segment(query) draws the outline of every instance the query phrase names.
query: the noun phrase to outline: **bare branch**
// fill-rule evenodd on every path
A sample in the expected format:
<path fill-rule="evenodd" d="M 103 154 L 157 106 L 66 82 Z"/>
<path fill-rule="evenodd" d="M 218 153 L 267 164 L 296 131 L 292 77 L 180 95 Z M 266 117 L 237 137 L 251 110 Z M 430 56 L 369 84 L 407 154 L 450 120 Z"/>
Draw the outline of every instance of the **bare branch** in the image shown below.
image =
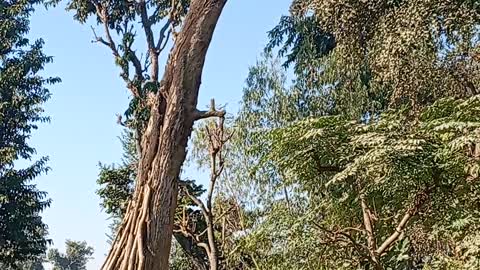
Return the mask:
<path fill-rule="evenodd" d="M 233 205 L 232 206 L 221 214 L 219 216 L 215 217 L 214 224 L 215 224 L 222 218 L 236 207 L 237 206 Z"/>
<path fill-rule="evenodd" d="M 97 15 L 99 16 L 101 20 L 104 27 L 104 29 L 107 41 L 102 43 L 110 47 L 114 56 L 119 57 L 120 57 L 120 55 L 118 51 L 115 43 L 111 35 L 109 27 L 108 16 L 107 12 L 105 7 L 99 3 L 94 3 L 96 10 Z M 94 35 L 96 36 L 95 32 L 94 30 Z M 92 29 L 93 31 L 93 26 Z"/>
<path fill-rule="evenodd" d="M 186 188 L 185 186 L 183 190 L 187 196 L 201 209 L 202 213 L 206 219 L 209 219 L 208 215 L 208 211 L 203 202 L 196 197 L 189 193 L 187 186 Z"/>
<path fill-rule="evenodd" d="M 366 199 L 364 194 L 361 194 L 360 197 L 361 207 L 362 209 L 364 226 L 367 233 L 368 242 L 368 246 L 370 250 L 375 250 L 376 248 L 376 242 L 373 230 L 372 219 L 371 212 L 368 206 L 367 207 Z"/>
<path fill-rule="evenodd" d="M 210 250 L 209 246 L 205 243 L 197 243 L 198 246 L 204 248 L 207 253 L 207 256 L 211 255 L 210 254 Z"/>
<path fill-rule="evenodd" d="M 110 48 L 111 48 L 111 45 L 101 37 L 100 37 L 97 35 L 93 26 L 91 26 L 92 31 L 95 38 L 96 39 L 92 40 L 92 43 L 98 42 Z M 116 52 L 114 50 L 113 52 L 114 56 Z"/>
<path fill-rule="evenodd" d="M 207 111 L 194 110 L 194 119 L 195 121 L 198 120 L 213 117 L 217 117 L 221 118 L 225 117 L 226 112 L 224 110 L 218 111 L 215 107 L 215 103 L 214 99 L 212 99 L 210 109 Z"/>
<path fill-rule="evenodd" d="M 369 248 L 365 245 L 361 243 L 359 243 L 353 238 L 351 234 L 344 232 L 346 230 L 342 230 L 332 231 L 325 228 L 319 224 L 315 222 L 313 222 L 313 226 L 314 225 L 319 229 L 324 232 L 328 234 L 329 241 L 324 243 L 333 243 L 342 242 L 347 244 L 348 245 L 353 247 L 359 255 L 372 262 L 373 263 L 370 253 Z M 360 232 L 362 232 L 363 233 L 364 232 L 360 230 Z M 352 228 L 347 228 L 350 229 L 354 229 Z"/>
<path fill-rule="evenodd" d="M 395 229 L 394 233 L 389 236 L 382 244 L 377 250 L 377 254 L 381 255 L 392 243 L 396 241 L 401 234 L 407 223 L 410 219 L 412 216 L 408 210 L 400 222 Z"/>
<path fill-rule="evenodd" d="M 140 12 L 141 16 L 142 25 L 145 33 L 152 69 L 151 67 L 151 80 L 155 82 L 158 81 L 159 66 L 158 59 L 158 53 L 156 49 L 153 33 L 151 26 L 152 22 L 149 19 L 147 12 L 147 6 L 145 0 L 141 0 L 138 4 L 138 8 Z"/>
<path fill-rule="evenodd" d="M 151 29 L 152 22 L 149 19 L 147 13 L 147 9 L 145 0 L 141 0 L 138 4 L 138 8 L 140 12 L 142 25 L 144 29 L 147 41 L 147 43 L 149 51 L 154 49 L 155 47 L 154 42 L 153 33 Z"/>
<path fill-rule="evenodd" d="M 96 12 L 102 23 L 104 28 L 105 35 L 106 40 L 101 37 L 97 36 L 97 35 L 93 27 L 92 28 L 95 38 L 95 42 L 98 42 L 110 48 L 113 54 L 116 58 L 120 58 L 121 56 L 114 41 L 110 31 L 109 24 L 109 20 L 106 8 L 98 3 L 94 3 L 96 10 Z M 142 66 L 135 52 L 130 50 L 129 48 L 125 48 L 125 53 L 128 49 L 129 60 L 133 65 L 135 69 L 135 74 L 139 79 L 143 79 L 143 75 Z M 131 81 L 127 78 L 124 78 L 125 82 L 126 82 L 128 87 L 134 96 L 139 96 L 138 92 L 133 85 Z M 125 24 L 125 34 L 128 30 L 128 26 L 129 25 Z M 127 71 L 127 76 L 128 78 L 128 69 Z"/>
<path fill-rule="evenodd" d="M 383 269 L 379 260 L 378 256 L 379 256 L 376 250 L 376 241 L 373 226 L 373 220 L 371 211 L 366 202 L 365 194 L 361 193 L 360 195 L 360 199 L 363 216 L 363 221 L 364 225 L 367 235 L 367 239 L 368 249 L 370 257 L 369 261 L 370 260 L 376 269 Z"/>
<path fill-rule="evenodd" d="M 170 29 L 167 33 L 167 35 L 162 46 L 160 47 L 158 51 L 159 53 L 163 51 L 165 48 L 167 44 L 169 39 L 172 32 Z"/>
<path fill-rule="evenodd" d="M 170 31 L 169 30 L 167 35 L 165 34 L 169 28 L 171 21 L 172 20 L 168 19 L 164 26 L 161 28 L 158 40 L 156 45 L 156 49 L 157 53 L 160 53 L 162 51 L 166 44 L 168 40 L 170 33 Z M 165 45 L 162 45 L 163 44 Z"/>

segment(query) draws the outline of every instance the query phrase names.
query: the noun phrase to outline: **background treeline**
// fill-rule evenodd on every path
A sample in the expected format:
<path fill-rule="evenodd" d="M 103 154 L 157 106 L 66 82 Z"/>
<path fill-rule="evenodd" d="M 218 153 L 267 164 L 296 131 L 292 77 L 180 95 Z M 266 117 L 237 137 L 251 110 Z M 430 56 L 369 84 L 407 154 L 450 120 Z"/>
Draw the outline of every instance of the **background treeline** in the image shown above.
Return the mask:
<path fill-rule="evenodd" d="M 175 243 L 171 250 L 170 269 L 377 269 L 480 269 L 480 3 L 473 0 L 293 0 L 290 10 L 268 34 L 270 41 L 247 77 L 239 112 L 224 115 L 212 101 L 210 111 L 219 118 L 197 123 L 189 149 L 190 161 L 209 172 L 208 187 L 195 184 L 195 179 L 180 179 L 174 230 Z M 47 169 L 44 158 L 24 170 L 13 169 L 14 160 L 29 158 L 35 151 L 25 143 L 36 122 L 49 120 L 42 115 L 41 105 L 50 97 L 45 85 L 57 82 L 58 78 L 42 78 L 36 74 L 52 59 L 41 53 L 41 40 L 31 44 L 24 37 L 28 30 L 28 18 L 36 1 L 1 1 L 0 16 L 1 43 L 0 163 L 0 261 L 10 267 L 19 267 L 28 262 L 42 261 L 48 244 L 45 227 L 39 213 L 50 204 L 43 193 L 28 182 Z M 142 100 L 157 89 L 148 76 L 144 77 L 141 65 L 133 79 L 129 72 L 135 64 L 132 30 L 121 29 L 124 16 L 131 17 L 120 12 L 110 19 L 122 41 L 115 59 L 130 90 L 140 89 L 119 123 L 126 127 L 122 139 L 125 154 L 122 164 L 100 166 L 98 195 L 106 212 L 113 217 L 112 242 L 133 195 L 139 158 L 139 139 L 147 124 L 149 113 Z M 84 243 L 67 241 L 67 254 L 51 251 L 48 257 L 58 269 L 82 269 L 93 251 Z M 76 19 L 82 22 L 96 11 L 88 5 L 89 1 L 75 0 L 67 7 L 76 12 Z M 175 10 L 178 14 L 172 24 L 180 24 L 189 6 L 189 1 L 180 1 Z M 62 263 L 79 253 L 81 265 L 76 268 L 62 268 Z M 163 2 L 157 5 L 162 20 L 171 9 Z M 126 7 L 113 5 L 119 12 Z M 108 24 L 98 14 L 100 23 Z M 98 43 L 109 43 L 98 37 Z"/>

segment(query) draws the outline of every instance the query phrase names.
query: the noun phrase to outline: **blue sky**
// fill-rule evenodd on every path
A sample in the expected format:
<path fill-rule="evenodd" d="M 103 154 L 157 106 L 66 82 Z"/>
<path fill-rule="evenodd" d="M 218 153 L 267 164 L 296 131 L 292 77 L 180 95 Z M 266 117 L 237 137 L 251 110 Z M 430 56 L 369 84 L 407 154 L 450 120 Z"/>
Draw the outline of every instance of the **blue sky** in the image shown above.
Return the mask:
<path fill-rule="evenodd" d="M 54 57 L 54 63 L 47 66 L 45 74 L 61 77 L 63 83 L 50 87 L 53 97 L 45 106 L 46 112 L 52 119 L 51 123 L 43 125 L 33 135 L 31 143 L 37 150 L 39 156 L 49 156 L 51 170 L 47 175 L 39 177 L 36 181 L 40 189 L 47 191 L 53 201 L 52 205 L 43 215 L 56 248 L 63 250 L 65 239 L 84 240 L 95 248 L 94 259 L 88 265 L 89 270 L 99 269 L 108 248 L 106 237 L 109 221 L 99 206 L 99 200 L 95 193 L 99 161 L 106 163 L 118 162 L 121 157 L 121 147 L 117 138 L 122 130 L 116 123 L 115 115 L 125 110 L 129 96 L 109 51 L 98 44 L 91 43 L 93 35 L 89 24 L 82 25 L 72 19 L 72 14 L 64 11 L 63 6 L 46 10 L 40 7 L 31 19 L 31 39 L 42 37 L 46 41 L 45 52 Z M 227 104 L 227 111 L 236 112 L 242 94 L 242 90 L 249 66 L 253 65 L 267 41 L 266 32 L 276 25 L 281 15 L 286 14 L 291 0 L 229 0 L 219 22 L 207 56 L 200 93 L 199 107 L 207 107 L 209 98 L 215 98 L 218 104 Z M 203 182 L 205 174 L 188 167 L 186 174 Z"/>

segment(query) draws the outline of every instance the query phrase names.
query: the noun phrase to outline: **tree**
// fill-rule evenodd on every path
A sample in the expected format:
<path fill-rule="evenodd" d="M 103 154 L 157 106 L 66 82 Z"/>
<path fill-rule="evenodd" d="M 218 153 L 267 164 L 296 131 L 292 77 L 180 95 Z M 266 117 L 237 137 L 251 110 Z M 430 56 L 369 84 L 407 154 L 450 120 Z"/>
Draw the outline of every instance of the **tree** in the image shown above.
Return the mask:
<path fill-rule="evenodd" d="M 309 71 L 307 81 L 314 82 L 311 86 L 325 87 L 332 96 L 338 109 L 349 111 L 353 108 L 364 108 L 352 116 L 361 117 L 365 112 L 375 113 L 387 108 L 409 104 L 415 108 L 412 112 L 432 103 L 439 98 L 449 96 L 464 97 L 478 93 L 478 26 L 480 15 L 477 1 L 374 1 L 294 0 L 291 6 L 291 15 L 270 32 L 271 41 L 269 49 L 282 45 L 280 53 L 292 57 L 298 55 L 296 65 L 297 69 Z M 287 54 L 290 47 L 293 54 Z M 329 45 L 334 39 L 334 47 Z M 311 40 L 320 40 L 312 44 Z M 292 21 L 297 23 L 284 23 Z M 326 48 L 331 50 L 318 50 Z"/>
<path fill-rule="evenodd" d="M 195 120 L 214 115 L 217 112 L 202 112 L 196 109 L 198 93 L 205 58 L 216 24 L 226 2 L 222 0 L 166 1 L 156 1 L 144 0 L 124 2 L 110 1 L 73 0 L 68 3 L 68 9 L 75 11 L 75 18 L 83 23 L 92 15 L 104 29 L 105 38 L 97 36 L 95 40 L 112 50 L 116 62 L 122 69 L 121 75 L 133 95 L 132 112 L 137 120 L 144 119 L 135 128 L 137 140 L 137 147 L 140 157 L 134 196 L 129 206 L 117 236 L 102 269 L 113 269 L 131 268 L 140 269 L 167 269 L 171 243 L 180 169 L 185 159 L 187 142 Z M 145 65 L 142 64 L 132 47 L 135 37 L 133 24 L 140 22 L 145 34 L 148 50 Z M 162 80 L 159 79 L 159 54 L 165 47 L 170 25 L 175 42 L 171 51 Z M 157 39 L 154 38 L 154 26 L 158 24 L 164 22 Z M 121 42 L 118 47 L 111 30 L 119 33 Z M 181 31 L 177 33 L 174 27 L 182 23 Z M 134 75 L 130 76 L 130 66 L 134 67 Z"/>
<path fill-rule="evenodd" d="M 204 204 L 200 196 L 206 192 L 201 186 L 197 186 L 194 181 L 188 180 L 180 181 L 180 189 L 174 225 L 174 234 L 177 244 L 172 249 L 172 256 L 170 266 L 174 268 L 205 269 L 226 269 L 221 254 L 226 252 L 219 249 L 220 235 L 221 230 L 222 249 L 224 247 L 225 237 L 228 232 L 225 227 L 225 220 L 236 208 L 229 204 L 224 204 L 220 201 L 213 199 L 217 183 L 222 174 L 225 161 L 224 145 L 231 137 L 224 129 L 224 116 L 220 116 L 219 122 L 209 121 L 199 127 L 194 134 L 193 145 L 193 156 L 199 159 L 209 159 L 207 165 L 211 171 L 207 199 Z M 135 174 L 135 153 L 130 146 L 134 145 L 133 137 L 126 135 L 121 138 L 124 148 L 124 162 L 120 167 L 108 166 L 102 166 L 98 182 L 101 186 L 97 193 L 101 198 L 104 209 L 116 220 L 124 215 L 126 210 L 126 205 L 133 192 L 134 179 L 130 176 Z M 212 100 L 212 111 L 216 111 Z M 225 205 L 225 208 L 219 207 L 219 205 Z M 222 220 L 224 224 L 219 224 Z"/>
<path fill-rule="evenodd" d="M 112 241 L 118 233 L 119 225 L 125 214 L 128 203 L 133 195 L 135 185 L 136 165 L 138 158 L 135 149 L 135 139 L 130 131 L 126 130 L 124 134 L 120 139 L 124 150 L 124 156 L 122 164 L 107 166 L 100 163 L 100 173 L 97 182 L 101 187 L 96 191 L 102 201 L 101 205 L 106 212 L 113 220 L 111 226 L 112 232 L 109 241 Z M 170 267 L 175 268 L 191 266 L 195 265 L 195 269 L 207 269 L 208 265 L 205 252 L 195 245 L 190 237 L 186 237 L 180 233 L 174 233 L 176 241 L 176 245 L 172 247 L 172 251 Z M 196 205 L 181 193 L 178 196 L 177 211 L 175 221 L 175 229 L 179 226 L 179 217 L 186 218 L 191 221 L 195 220 L 194 228 L 201 231 L 204 227 L 202 218 L 198 219 L 198 213 L 190 209 Z M 193 196 L 200 197 L 205 191 L 201 186 L 197 186 L 193 181 L 180 181 L 184 188 L 189 188 L 190 192 Z"/>
<path fill-rule="evenodd" d="M 302 186 L 312 206 L 305 217 L 298 220 L 303 229 L 308 226 L 314 229 L 324 250 L 322 259 L 326 266 L 336 268 L 356 269 L 368 266 L 374 269 L 398 268 L 407 269 L 431 264 L 422 252 L 427 247 L 419 241 L 421 233 L 426 233 L 431 241 L 440 247 L 428 255 L 451 256 L 450 250 L 456 249 L 458 244 L 467 239 L 475 238 L 480 214 L 474 209 L 480 200 L 477 194 L 480 163 L 480 124 L 477 111 L 480 107 L 480 96 L 476 96 L 463 100 L 450 98 L 440 100 L 423 110 L 418 121 L 412 123 L 407 110 L 387 112 L 367 123 L 344 120 L 337 116 L 329 116 L 300 122 L 288 127 L 274 131 L 270 134 L 272 149 L 268 158 L 276 161 L 279 168 Z M 472 259 L 478 262 L 478 254 L 471 254 Z"/>
<path fill-rule="evenodd" d="M 66 250 L 65 254 L 60 253 L 57 249 L 53 249 L 49 250 L 48 255 L 48 260 L 53 266 L 53 270 L 87 270 L 86 265 L 88 260 L 92 259 L 91 257 L 94 251 L 92 247 L 89 247 L 85 241 L 81 242 L 77 241 L 66 240 Z"/>
<path fill-rule="evenodd" d="M 224 124 L 225 116 L 221 115 L 218 122 L 204 127 L 205 138 L 207 142 L 210 161 L 209 165 L 210 169 L 209 187 L 205 204 L 194 194 L 190 192 L 190 186 L 184 186 L 181 190 L 185 197 L 189 198 L 199 209 L 200 214 L 203 215 L 203 219 L 205 223 L 205 228 L 203 231 L 199 230 L 191 230 L 191 221 L 187 218 L 191 215 L 183 215 L 180 222 L 178 222 L 178 231 L 186 237 L 191 238 L 196 246 L 204 250 L 208 258 L 209 270 L 216 270 L 220 268 L 219 263 L 220 257 L 218 245 L 215 233 L 215 227 L 220 219 L 230 211 L 230 209 L 218 214 L 214 212 L 213 197 L 217 181 L 223 172 L 225 162 L 224 146 L 231 136 L 225 133 Z M 215 104 L 212 99 L 211 111 L 216 111 Z M 206 239 L 201 235 L 206 233 Z"/>
<path fill-rule="evenodd" d="M 296 121 L 311 117 L 317 118 L 328 115 L 338 117 L 337 123 L 330 118 L 332 130 L 349 121 L 365 123 L 378 120 L 383 111 L 402 110 L 407 104 L 409 117 L 403 124 L 416 123 L 421 112 L 441 97 L 469 97 L 474 95 L 479 83 L 478 62 L 478 30 L 479 14 L 478 3 L 469 1 L 320 1 L 295 0 L 292 4 L 290 11 L 269 34 L 271 41 L 267 46 L 267 53 L 274 53 L 277 47 L 285 68 L 293 67 L 294 80 L 290 83 L 278 65 L 262 60 L 252 69 L 247 79 L 241 109 L 235 124 L 238 137 L 233 140 L 233 151 L 227 159 L 241 163 L 225 169 L 231 176 L 225 180 L 247 195 L 259 213 L 252 229 L 243 239 L 244 245 L 236 251 L 247 253 L 259 268 L 282 269 L 323 269 L 352 268 L 350 259 L 355 257 L 355 253 L 341 252 L 334 248 L 329 252 L 322 248 L 329 237 L 318 237 L 319 228 L 309 221 L 313 213 L 323 212 L 317 208 L 324 195 L 318 170 L 301 155 L 308 155 L 299 148 L 296 161 L 292 155 L 304 133 L 291 133 L 291 149 L 285 145 L 283 154 L 292 157 L 291 163 L 286 162 L 280 166 L 271 155 L 271 137 L 267 136 L 269 130 L 286 128 Z M 449 254 L 433 255 L 439 242 L 428 239 L 436 229 L 426 225 L 421 228 L 414 226 L 417 233 L 411 233 L 410 244 L 404 241 L 392 253 L 399 254 L 402 248 L 409 257 L 408 263 L 438 259 L 437 264 L 460 267 L 459 258 L 454 259 Z M 471 245 L 463 255 L 474 265 L 476 236 L 470 227 L 464 227 L 455 234 L 469 234 L 468 238 L 452 240 L 458 248 Z M 295 175 L 285 171 L 296 163 L 310 164 L 312 168 L 301 167 Z M 343 155 L 336 153 L 330 159 L 342 159 Z M 336 258 L 330 266 L 329 254 Z M 304 175 L 309 175 L 310 181 L 302 181 Z M 392 260 L 406 258 L 401 256 L 391 256 Z M 318 152 L 324 148 L 323 144 L 313 151 Z M 340 213 L 345 209 L 332 207 Z M 384 196 L 374 196 L 375 202 Z M 466 224 L 448 219 L 454 224 Z M 302 130 L 308 134 L 310 126 Z M 470 215 L 477 216 L 473 210 Z"/>
<path fill-rule="evenodd" d="M 34 10 L 34 5 L 43 1 L 0 1 L 0 37 L 2 41 L 0 45 L 0 262 L 10 266 L 18 262 L 33 260 L 45 253 L 49 241 L 46 237 L 47 233 L 47 226 L 43 223 L 40 213 L 50 205 L 50 200 L 46 198 L 46 193 L 38 190 L 31 181 L 39 175 L 48 171 L 46 164 L 47 158 L 43 157 L 24 168 L 18 170 L 18 161 L 23 160 L 30 160 L 36 150 L 27 143 L 32 131 L 38 128 L 37 124 L 48 121 L 48 117 L 44 116 L 42 106 L 49 98 L 50 94 L 46 86 L 58 82 L 59 78 L 45 78 L 37 74 L 53 59 L 43 54 L 42 50 L 43 40 L 37 40 L 31 45 L 26 37 L 29 27 L 29 17 Z"/>

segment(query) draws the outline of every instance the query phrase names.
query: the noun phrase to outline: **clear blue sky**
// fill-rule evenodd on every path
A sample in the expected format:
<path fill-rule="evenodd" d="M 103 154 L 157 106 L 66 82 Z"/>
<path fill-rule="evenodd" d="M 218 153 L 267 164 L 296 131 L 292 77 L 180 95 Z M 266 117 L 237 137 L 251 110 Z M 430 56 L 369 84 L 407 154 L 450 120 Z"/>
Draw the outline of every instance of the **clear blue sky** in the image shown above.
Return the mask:
<path fill-rule="evenodd" d="M 47 155 L 51 158 L 49 164 L 52 169 L 47 175 L 39 177 L 36 181 L 40 189 L 48 192 L 54 204 L 43 214 L 55 246 L 63 251 L 65 239 L 84 240 L 95 248 L 94 259 L 88 265 L 88 270 L 95 270 L 99 268 L 109 247 L 106 242 L 109 222 L 99 206 L 99 200 L 95 193 L 98 170 L 98 162 L 110 163 L 119 161 L 121 157 L 121 147 L 117 137 L 122 130 L 116 123 L 116 114 L 124 111 L 128 102 L 128 93 L 115 67 L 110 53 L 105 47 L 91 43 L 93 37 L 89 24 L 81 25 L 72 19 L 72 14 L 64 11 L 63 6 L 47 10 L 39 7 L 31 21 L 31 39 L 41 37 L 46 41 L 45 50 L 47 54 L 54 56 L 54 62 L 46 67 L 46 74 L 60 77 L 64 82 L 51 87 L 52 99 L 45 105 L 46 113 L 52 117 L 51 123 L 43 125 L 33 135 L 31 143 L 36 148 L 39 155 Z M 267 40 L 266 32 L 276 25 L 281 15 L 286 14 L 291 0 L 229 0 L 219 22 L 207 57 L 200 94 L 199 106 L 207 106 L 209 98 L 214 97 L 218 103 L 227 104 L 227 110 L 233 112 L 237 110 L 248 68 L 255 63 Z M 204 175 L 190 168 L 185 173 L 202 181 Z"/>

